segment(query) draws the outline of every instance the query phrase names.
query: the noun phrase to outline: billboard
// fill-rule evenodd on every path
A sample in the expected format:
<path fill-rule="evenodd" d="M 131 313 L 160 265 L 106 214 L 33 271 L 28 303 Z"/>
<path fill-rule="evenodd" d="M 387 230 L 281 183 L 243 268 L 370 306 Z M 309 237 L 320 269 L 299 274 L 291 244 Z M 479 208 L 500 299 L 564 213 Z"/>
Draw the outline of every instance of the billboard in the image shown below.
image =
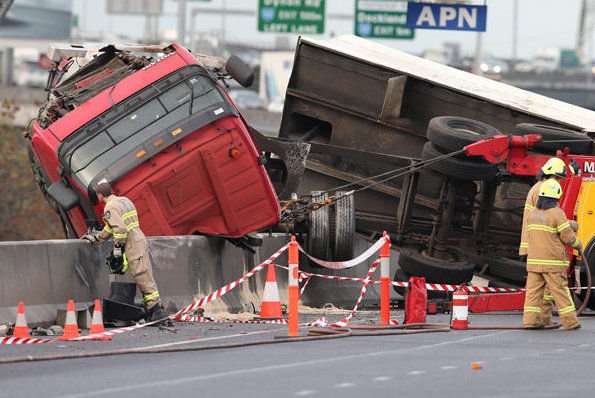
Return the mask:
<path fill-rule="evenodd" d="M 72 18 L 71 0 L 19 0 L 18 2 L 14 2 L 11 7 L 7 9 L 4 17 L 0 21 L 0 38 L 29 39 L 62 40 L 70 38 Z"/>

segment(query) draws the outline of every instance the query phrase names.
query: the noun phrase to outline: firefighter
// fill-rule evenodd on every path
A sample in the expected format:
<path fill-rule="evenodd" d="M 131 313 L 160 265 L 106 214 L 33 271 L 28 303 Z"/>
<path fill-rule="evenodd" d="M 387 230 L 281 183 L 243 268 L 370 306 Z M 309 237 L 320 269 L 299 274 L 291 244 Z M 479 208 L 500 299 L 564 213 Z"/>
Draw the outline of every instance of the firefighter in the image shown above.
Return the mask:
<path fill-rule="evenodd" d="M 551 178 L 558 181 L 566 176 L 566 165 L 560 158 L 552 157 L 542 166 L 541 171 L 537 176 L 538 180 L 531 188 L 527 196 L 524 208 L 521 235 L 521 240 L 519 248 L 519 256 L 522 261 L 526 261 L 527 251 L 528 247 L 526 226 L 530 212 L 535 208 L 538 198 L 538 194 L 543 182 Z M 546 287 L 544 293 L 543 302 L 541 306 L 544 321 L 546 325 L 553 324 L 552 318 L 553 310 L 553 296 Z"/>
<path fill-rule="evenodd" d="M 575 234 L 563 210 L 557 206 L 559 200 L 562 195 L 562 189 L 558 181 L 554 179 L 548 179 L 541 184 L 535 209 L 530 212 L 527 227 L 527 239 L 528 243 L 526 295 L 524 307 L 523 326 L 529 329 L 541 328 L 546 325 L 543 315 L 542 305 L 545 288 L 549 289 L 556 304 L 562 325 L 565 330 L 571 330 L 580 328 L 571 294 L 568 288 L 566 272 L 569 265 L 566 249 L 566 244 L 581 251 L 581 243 Z"/>
<path fill-rule="evenodd" d="M 137 211 L 133 203 L 127 197 L 114 195 L 110 185 L 106 182 L 98 184 L 96 191 L 98 200 L 105 205 L 103 215 L 104 227 L 102 231 L 91 234 L 86 234 L 82 238 L 94 243 L 99 243 L 113 237 L 114 241 L 114 249 L 108 260 L 110 271 L 117 274 L 124 274 L 130 268 L 135 281 L 143 296 L 148 312 L 148 321 L 163 320 L 157 324 L 171 324 L 161 302 L 157 286 L 153 276 L 152 267 L 149 256 L 146 238 L 140 227 Z"/>

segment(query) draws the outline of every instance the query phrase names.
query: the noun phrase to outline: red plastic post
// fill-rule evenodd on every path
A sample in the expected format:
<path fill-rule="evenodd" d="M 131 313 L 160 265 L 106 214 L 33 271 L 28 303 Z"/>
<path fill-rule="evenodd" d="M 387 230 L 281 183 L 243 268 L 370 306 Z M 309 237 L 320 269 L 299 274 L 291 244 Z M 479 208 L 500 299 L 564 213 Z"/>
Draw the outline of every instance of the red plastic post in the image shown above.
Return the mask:
<path fill-rule="evenodd" d="M 299 258 L 298 244 L 295 239 L 295 236 L 291 236 L 291 240 L 289 244 L 288 253 L 288 266 L 289 270 L 288 287 L 288 337 L 297 337 L 299 334 L 298 322 L 299 322 L 298 306 L 299 294 L 298 278 Z"/>
<path fill-rule="evenodd" d="M 390 238 L 386 231 L 383 232 L 383 237 L 386 238 L 385 242 L 381 248 L 380 252 L 381 272 L 381 287 L 380 302 L 381 324 L 386 325 L 390 323 L 390 257 Z"/>

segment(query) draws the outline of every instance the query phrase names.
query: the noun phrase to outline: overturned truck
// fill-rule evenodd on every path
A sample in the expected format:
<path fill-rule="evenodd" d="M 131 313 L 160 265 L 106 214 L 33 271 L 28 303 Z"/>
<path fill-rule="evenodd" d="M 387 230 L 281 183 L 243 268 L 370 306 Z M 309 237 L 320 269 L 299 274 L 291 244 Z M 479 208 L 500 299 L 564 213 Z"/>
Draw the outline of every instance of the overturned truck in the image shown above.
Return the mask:
<path fill-rule="evenodd" d="M 356 229 L 369 235 L 388 229 L 400 251 L 399 266 L 395 279 L 403 280 L 412 275 L 424 276 L 431 282 L 456 284 L 470 281 L 474 274 L 480 274 L 495 286 L 522 285 L 526 274 L 524 264 L 517 260 L 524 201 L 534 177 L 514 175 L 501 165 L 491 164 L 481 158 L 465 156 L 461 149 L 467 145 L 498 134 L 521 135 L 536 133 L 542 135 L 542 141 L 530 148 L 531 152 L 552 155 L 565 148 L 574 154 L 591 154 L 593 150 L 590 134 L 595 133 L 595 112 L 522 90 L 485 78 L 400 52 L 354 36 L 344 36 L 325 41 L 299 38 L 293 70 L 287 90 L 279 140 L 309 143 L 310 150 L 305 173 L 299 186 L 299 195 L 325 201 L 337 189 L 354 191 Z M 328 237 L 311 242 L 310 250 L 320 258 L 329 258 L 328 241 L 334 239 L 337 221 L 322 206 L 310 214 L 319 235 Z M 595 233 L 587 230 L 582 238 L 586 245 L 593 239 Z"/>

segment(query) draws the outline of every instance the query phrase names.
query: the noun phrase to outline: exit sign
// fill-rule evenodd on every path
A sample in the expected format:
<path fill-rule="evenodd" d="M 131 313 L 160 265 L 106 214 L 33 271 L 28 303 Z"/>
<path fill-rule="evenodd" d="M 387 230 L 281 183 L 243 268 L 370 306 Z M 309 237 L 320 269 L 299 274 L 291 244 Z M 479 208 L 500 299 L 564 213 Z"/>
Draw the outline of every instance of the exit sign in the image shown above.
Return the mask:
<path fill-rule="evenodd" d="M 259 0 L 258 19 L 258 31 L 262 32 L 304 34 L 320 34 L 324 33 L 325 18 L 325 0 Z"/>
<path fill-rule="evenodd" d="M 407 16 L 408 0 L 356 0 L 355 5 L 355 35 L 368 38 L 403 39 L 414 39 L 414 29 L 407 27 Z"/>

